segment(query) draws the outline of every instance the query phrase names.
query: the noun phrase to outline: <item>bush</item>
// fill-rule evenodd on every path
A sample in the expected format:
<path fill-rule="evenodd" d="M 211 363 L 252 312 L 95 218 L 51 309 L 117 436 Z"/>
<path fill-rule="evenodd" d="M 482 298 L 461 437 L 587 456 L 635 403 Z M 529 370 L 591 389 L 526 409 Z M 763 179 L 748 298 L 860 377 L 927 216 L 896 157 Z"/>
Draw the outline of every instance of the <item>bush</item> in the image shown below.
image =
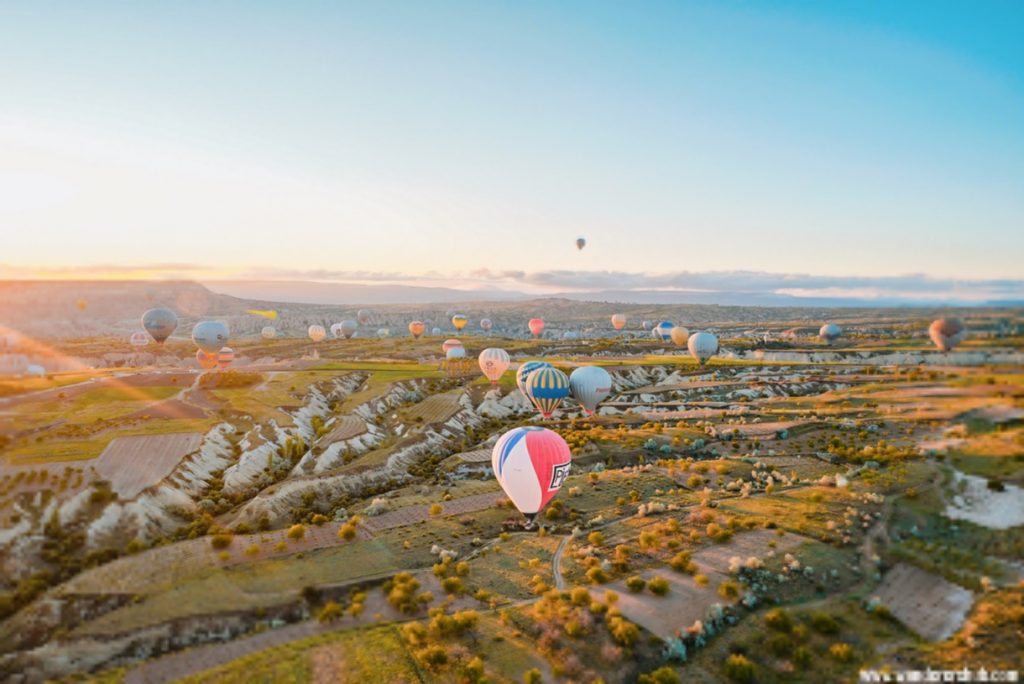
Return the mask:
<path fill-rule="evenodd" d="M 317 616 L 318 620 L 322 623 L 331 623 L 341 618 L 343 614 L 343 609 L 339 603 L 332 601 L 328 601 L 321 609 Z"/>
<path fill-rule="evenodd" d="M 338 533 L 339 538 L 346 541 L 351 541 L 355 539 L 357 533 L 356 526 L 349 522 L 340 526 Z"/>
<path fill-rule="evenodd" d="M 654 594 L 658 596 L 664 596 L 670 591 L 670 585 L 668 581 L 662 577 L 658 576 L 654 576 L 648 583 L 648 589 Z"/>
<path fill-rule="evenodd" d="M 604 542 L 604 535 L 599 531 L 594 531 L 589 534 L 587 538 L 589 543 L 594 546 L 601 546 Z"/>
<path fill-rule="evenodd" d="M 681 684 L 681 679 L 677 673 L 671 668 L 667 666 L 664 666 L 648 674 L 642 674 L 639 678 L 639 684 Z"/>
<path fill-rule="evenodd" d="M 741 654 L 732 654 L 727 659 L 725 663 L 725 674 L 730 680 L 738 682 L 753 682 L 756 670 L 754 663 Z"/>
<path fill-rule="evenodd" d="M 640 636 L 639 628 L 634 624 L 618 616 L 612 616 L 608 622 L 608 627 L 612 637 L 619 644 L 625 646 L 632 646 L 639 640 Z"/>
<path fill-rule="evenodd" d="M 301 540 L 305 535 L 305 527 L 301 524 L 294 524 L 288 529 L 287 534 L 287 538 L 294 540 Z"/>
<path fill-rule="evenodd" d="M 792 660 L 794 664 L 802 669 L 808 667 L 812 660 L 812 653 L 807 647 L 801 646 L 795 649 L 793 653 Z"/>
<path fill-rule="evenodd" d="M 646 581 L 642 578 L 638 576 L 631 576 L 625 582 L 626 588 L 635 593 L 642 592 L 646 585 Z"/>
<path fill-rule="evenodd" d="M 429 515 L 434 516 L 440 515 L 443 511 L 443 507 L 440 503 L 436 503 L 431 505 L 429 509 Z"/>
<path fill-rule="evenodd" d="M 541 671 L 536 668 L 534 668 L 527 671 L 523 674 L 523 684 L 542 684 L 543 678 Z"/>
<path fill-rule="evenodd" d="M 702 587 L 706 587 L 709 583 L 709 577 L 703 574 L 698 574 L 694 576 L 694 580 L 697 585 Z"/>
<path fill-rule="evenodd" d="M 693 575 L 696 571 L 696 565 L 692 562 L 690 552 L 686 551 L 681 551 L 670 559 L 669 563 L 673 570 L 678 572 Z"/>
<path fill-rule="evenodd" d="M 731 580 L 725 580 L 717 587 L 717 592 L 722 598 L 730 600 L 734 599 L 738 597 L 740 588 L 738 584 Z"/>
<path fill-rule="evenodd" d="M 609 581 L 609 577 L 605 571 L 598 566 L 596 566 L 587 570 L 586 575 L 587 580 L 593 584 L 603 584 Z"/>
<path fill-rule="evenodd" d="M 853 657 L 853 647 L 849 644 L 840 642 L 831 645 L 829 649 L 829 656 L 833 659 L 839 662 L 849 662 Z"/>
<path fill-rule="evenodd" d="M 781 608 L 774 608 L 765 613 L 765 624 L 771 628 L 783 632 L 789 632 L 792 627 L 792 620 L 788 612 Z"/>
<path fill-rule="evenodd" d="M 839 625 L 833 616 L 827 613 L 821 612 L 814 612 L 811 617 L 811 625 L 818 633 L 829 635 L 836 634 L 839 630 Z"/>
<path fill-rule="evenodd" d="M 211 546 L 215 549 L 225 549 L 232 544 L 233 537 L 229 534 L 216 534 L 211 539 Z"/>

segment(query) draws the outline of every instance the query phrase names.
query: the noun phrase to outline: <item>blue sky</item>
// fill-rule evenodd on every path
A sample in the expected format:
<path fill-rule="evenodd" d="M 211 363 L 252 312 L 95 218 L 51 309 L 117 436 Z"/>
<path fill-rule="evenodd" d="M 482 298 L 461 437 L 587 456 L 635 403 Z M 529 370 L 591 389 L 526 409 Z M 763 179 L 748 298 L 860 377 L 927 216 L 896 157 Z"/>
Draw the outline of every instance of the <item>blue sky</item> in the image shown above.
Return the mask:
<path fill-rule="evenodd" d="M 842 277 L 923 274 L 938 280 L 1024 279 L 1024 3 L 854 2 L 607 2 L 4 3 L 0 14 L 0 218 L 0 275 L 74 273 L 261 274 L 300 278 L 312 270 L 343 278 L 413 280 L 430 271 L 430 281 L 521 286 L 531 273 L 561 271 L 651 274 L 748 271 Z M 572 246 L 579 234 L 590 240 L 583 253 Z"/>

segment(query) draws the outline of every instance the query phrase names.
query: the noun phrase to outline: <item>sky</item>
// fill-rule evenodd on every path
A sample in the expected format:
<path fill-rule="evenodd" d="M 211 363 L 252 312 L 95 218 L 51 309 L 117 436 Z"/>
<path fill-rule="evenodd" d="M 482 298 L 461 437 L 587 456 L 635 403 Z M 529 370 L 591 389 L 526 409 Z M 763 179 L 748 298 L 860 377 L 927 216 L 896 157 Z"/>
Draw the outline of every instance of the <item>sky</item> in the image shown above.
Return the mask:
<path fill-rule="evenodd" d="M 0 14 L 0 277 L 167 277 L 317 279 L 552 291 L 597 281 L 631 287 L 701 289 L 705 282 L 758 273 L 764 288 L 813 281 L 815 292 L 891 292 L 911 281 L 927 291 L 1024 296 L 1024 3 L 860 0 L 764 2 L 183 2 L 4 2 Z"/>

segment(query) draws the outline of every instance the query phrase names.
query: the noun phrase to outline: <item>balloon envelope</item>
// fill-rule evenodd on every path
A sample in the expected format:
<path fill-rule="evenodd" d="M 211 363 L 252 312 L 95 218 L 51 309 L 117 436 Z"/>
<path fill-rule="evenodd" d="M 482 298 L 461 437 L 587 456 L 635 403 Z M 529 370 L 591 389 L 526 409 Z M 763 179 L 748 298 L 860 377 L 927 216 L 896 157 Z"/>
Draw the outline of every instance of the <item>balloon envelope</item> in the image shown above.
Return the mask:
<path fill-rule="evenodd" d="M 276 320 L 278 316 L 277 311 L 271 310 L 262 310 L 250 309 L 245 312 L 252 315 L 260 316 L 269 320 Z"/>
<path fill-rule="evenodd" d="M 584 409 L 588 415 L 593 413 L 599 403 L 608 397 L 611 391 L 611 378 L 605 369 L 598 366 L 583 366 L 574 370 L 569 377 L 570 389 L 573 397 Z"/>
<path fill-rule="evenodd" d="M 528 326 L 530 331 L 534 337 L 539 337 L 543 332 L 545 325 L 543 319 L 539 318 L 535 318 L 528 321 Z"/>
<path fill-rule="evenodd" d="M 482 351 L 479 355 L 478 360 L 481 370 L 486 377 L 490 380 L 492 384 L 496 384 L 501 377 L 508 368 L 511 362 L 509 355 L 504 349 L 498 348 L 489 348 Z"/>
<path fill-rule="evenodd" d="M 383 339 L 388 337 L 390 333 L 389 329 L 385 328 L 381 328 L 377 330 L 377 334 L 378 338 Z"/>
<path fill-rule="evenodd" d="M 437 337 L 435 336 L 439 336 L 443 333 L 442 332 L 441 328 L 437 327 L 433 327 L 431 331 L 431 335 Z"/>
<path fill-rule="evenodd" d="M 701 366 L 709 359 L 718 352 L 718 338 L 711 333 L 705 332 L 699 332 L 690 336 L 688 342 L 688 348 L 690 352 L 698 361 Z"/>
<path fill-rule="evenodd" d="M 625 327 L 627 320 L 626 316 L 623 314 L 614 314 L 611 318 L 611 322 L 614 329 L 618 331 L 622 330 Z"/>
<path fill-rule="evenodd" d="M 576 239 L 576 246 L 578 250 L 582 250 L 586 245 L 586 239 L 581 237 Z"/>
<path fill-rule="evenodd" d="M 550 417 L 560 404 L 563 399 L 569 394 L 569 384 L 568 377 L 561 371 L 553 367 L 536 369 L 525 378 L 525 385 L 527 389 L 527 395 L 544 418 Z"/>
<path fill-rule="evenodd" d="M 453 348 L 459 347 L 463 347 L 463 343 L 459 340 L 454 338 L 451 338 L 442 343 L 442 350 L 446 353 Z"/>
<path fill-rule="evenodd" d="M 44 376 L 46 372 L 44 367 L 40 365 L 36 364 L 32 364 L 26 367 L 26 374 L 30 376 Z"/>
<path fill-rule="evenodd" d="M 371 318 L 371 314 L 369 310 L 365 309 L 360 309 L 357 313 L 357 320 L 358 324 L 365 325 L 369 323 Z"/>
<path fill-rule="evenodd" d="M 480 321 L 480 328 L 486 332 L 490 331 L 493 327 L 493 322 L 489 318 L 485 318 Z"/>
<path fill-rule="evenodd" d="M 350 319 L 346 319 L 339 324 L 339 331 L 342 337 L 349 340 L 355 333 L 358 327 L 357 321 Z"/>
<path fill-rule="evenodd" d="M 674 326 L 670 331 L 670 337 L 673 343 L 678 346 L 682 346 L 686 345 L 689 337 L 689 333 L 688 329 L 682 326 Z"/>
<path fill-rule="evenodd" d="M 449 360 L 457 359 L 461 359 L 466 357 L 466 352 L 464 347 L 460 346 L 456 346 L 449 348 L 446 352 L 446 359 Z"/>
<path fill-rule="evenodd" d="M 456 330 L 461 330 L 465 327 L 468 322 L 468 318 L 464 315 L 460 314 L 456 314 L 452 316 L 451 321 Z"/>
<path fill-rule="evenodd" d="M 958 318 L 941 318 L 934 321 L 929 328 L 929 335 L 935 345 L 943 352 L 947 352 L 951 350 L 965 338 L 967 333 L 965 325 Z"/>
<path fill-rule="evenodd" d="M 425 324 L 420 321 L 413 321 L 408 324 L 408 329 L 410 333 L 413 337 L 418 339 L 425 331 Z"/>
<path fill-rule="evenodd" d="M 200 348 L 196 353 L 196 358 L 201 368 L 209 370 L 217 366 L 218 360 L 218 352 L 209 353 Z"/>
<path fill-rule="evenodd" d="M 550 363 L 539 361 L 529 361 L 520 365 L 516 373 L 516 380 L 517 386 L 523 395 L 529 398 L 528 389 L 526 382 L 526 378 L 535 370 L 542 368 L 552 367 Z"/>
<path fill-rule="evenodd" d="M 143 327 L 157 343 L 163 343 L 174 331 L 178 324 L 178 319 L 174 311 L 166 308 L 155 308 L 145 312 L 142 317 L 142 323 Z"/>
<path fill-rule="evenodd" d="M 499 438 L 492 451 L 492 469 L 497 480 L 511 501 L 531 522 L 557 493 L 568 476 L 571 466 L 571 452 L 565 440 L 556 432 L 540 427 L 519 427 L 506 432 Z"/>
<path fill-rule="evenodd" d="M 272 326 L 264 326 L 261 330 L 261 336 L 265 339 L 272 339 L 276 337 L 276 329 Z"/>
<path fill-rule="evenodd" d="M 829 343 L 830 343 L 839 338 L 842 333 L 841 327 L 833 323 L 827 323 L 822 326 L 819 331 L 819 337 Z"/>
<path fill-rule="evenodd" d="M 655 338 L 665 342 L 671 341 L 671 330 L 676 326 L 670 321 L 661 321 L 652 331 L 652 333 Z"/>
<path fill-rule="evenodd" d="M 307 333 L 309 337 L 314 343 L 318 343 L 326 337 L 326 331 L 322 325 L 314 324 L 309 326 Z"/>
<path fill-rule="evenodd" d="M 132 333 L 129 340 L 131 345 L 137 347 L 141 347 L 145 346 L 149 343 L 150 339 L 149 335 L 143 332 L 136 332 Z"/>
<path fill-rule="evenodd" d="M 227 325 L 219 321 L 203 321 L 196 324 L 192 333 L 192 338 L 197 347 L 201 350 L 211 354 L 216 354 L 227 343 L 229 336 L 229 331 Z"/>
<path fill-rule="evenodd" d="M 222 369 L 227 368 L 234 359 L 235 355 L 234 351 L 229 347 L 224 347 L 217 353 L 217 365 Z"/>
<path fill-rule="evenodd" d="M 652 322 L 648 320 L 644 320 L 642 323 L 642 329 L 645 331 L 650 331 L 652 328 L 653 324 Z"/>

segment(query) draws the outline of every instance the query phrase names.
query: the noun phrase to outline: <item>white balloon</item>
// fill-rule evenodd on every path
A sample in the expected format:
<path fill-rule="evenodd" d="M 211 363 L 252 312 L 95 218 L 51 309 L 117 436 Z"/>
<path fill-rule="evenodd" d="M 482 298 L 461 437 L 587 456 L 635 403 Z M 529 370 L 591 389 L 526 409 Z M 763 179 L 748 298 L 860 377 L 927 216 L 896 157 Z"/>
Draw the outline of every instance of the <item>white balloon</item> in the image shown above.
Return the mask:
<path fill-rule="evenodd" d="M 492 384 L 496 384 L 501 377 L 508 368 L 511 362 L 509 354 L 503 349 L 499 348 L 489 348 L 482 351 L 479 355 L 478 360 L 481 370 L 486 377 L 490 380 Z"/>
<path fill-rule="evenodd" d="M 707 332 L 699 332 L 690 336 L 688 340 L 688 348 L 691 354 L 698 360 L 699 364 L 703 366 L 705 362 L 718 352 L 719 344 L 718 338 L 714 334 Z"/>
<path fill-rule="evenodd" d="M 569 380 L 571 394 L 574 398 L 584 409 L 587 414 L 592 414 L 599 403 L 608 397 L 611 392 L 611 377 L 603 367 L 590 365 L 577 368 L 571 374 Z"/>

